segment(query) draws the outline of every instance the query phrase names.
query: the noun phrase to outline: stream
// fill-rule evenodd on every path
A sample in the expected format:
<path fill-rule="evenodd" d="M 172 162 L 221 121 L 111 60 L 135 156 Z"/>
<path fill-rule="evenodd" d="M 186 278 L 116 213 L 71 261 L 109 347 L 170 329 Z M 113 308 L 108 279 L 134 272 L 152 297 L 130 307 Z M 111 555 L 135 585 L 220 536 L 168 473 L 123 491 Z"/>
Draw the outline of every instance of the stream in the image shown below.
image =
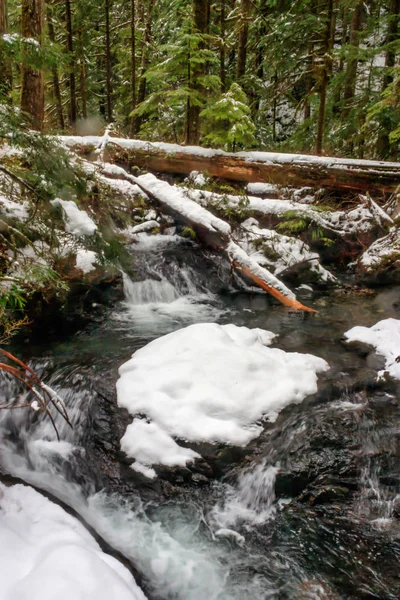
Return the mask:
<path fill-rule="evenodd" d="M 46 492 L 74 509 L 108 544 L 132 563 L 139 583 L 150 600 L 219 600 L 400 598 L 400 446 L 398 391 L 394 383 L 376 383 L 376 370 L 383 366 L 376 354 L 348 348 L 342 341 L 343 333 L 355 325 L 370 326 L 387 317 L 400 318 L 400 287 L 357 293 L 343 289 L 315 293 L 306 288 L 298 290 L 299 297 L 319 310 L 317 314 L 294 312 L 272 302 L 264 293 L 236 293 L 230 288 L 223 265 L 191 243 L 175 236 L 142 236 L 132 247 L 136 280 L 124 275 L 125 300 L 110 309 L 105 317 L 75 335 L 49 344 L 30 341 L 17 350 L 64 400 L 74 429 L 57 417 L 62 442 L 57 442 L 50 422 L 41 415 L 18 410 L 0 414 L 0 463 L 5 471 Z M 265 329 L 279 334 L 273 345 L 288 352 L 312 353 L 325 359 L 332 368 L 319 377 L 319 392 L 300 404 L 285 408 L 274 423 L 266 423 L 262 434 L 245 448 L 203 447 L 210 469 L 209 473 L 191 468 L 164 469 L 155 481 L 133 471 L 119 449 L 119 441 L 131 417 L 116 407 L 115 385 L 119 366 L 149 341 L 187 325 L 201 322 L 231 323 Z M 3 377 L 2 400 L 16 395 L 16 383 Z"/>

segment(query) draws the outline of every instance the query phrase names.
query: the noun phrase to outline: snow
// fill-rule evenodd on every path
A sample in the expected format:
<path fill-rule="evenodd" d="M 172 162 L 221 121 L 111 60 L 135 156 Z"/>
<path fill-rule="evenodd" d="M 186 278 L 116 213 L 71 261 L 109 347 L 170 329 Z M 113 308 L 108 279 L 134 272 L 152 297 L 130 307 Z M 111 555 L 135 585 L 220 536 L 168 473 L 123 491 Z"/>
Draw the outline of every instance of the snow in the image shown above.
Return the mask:
<path fill-rule="evenodd" d="M 348 212 L 342 211 L 321 211 L 309 204 L 282 199 L 261 198 L 256 196 L 247 196 L 247 206 L 250 212 L 265 215 L 273 215 L 279 218 L 284 217 L 289 211 L 299 218 L 308 219 L 316 225 L 326 230 L 342 236 L 369 231 L 376 225 L 376 219 L 367 205 L 363 204 Z M 222 195 L 203 190 L 192 190 L 188 189 L 187 193 L 189 197 L 203 206 L 210 206 L 224 202 L 228 202 L 231 207 L 237 207 L 242 199 L 240 196 L 230 195 Z"/>
<path fill-rule="evenodd" d="M 29 215 L 28 210 L 28 205 L 25 201 L 24 203 L 15 202 L 1 195 L 0 196 L 0 213 L 1 213 L 8 217 L 15 218 L 21 221 L 26 221 Z"/>
<path fill-rule="evenodd" d="M 146 600 L 144 595 L 127 569 L 113 557 L 102 552 L 99 545 L 81 523 L 58 506 L 31 488 L 23 485 L 7 487 L 0 483 L 0 562 L 1 600 L 95 600 L 108 600 L 114 598 L 121 600 Z"/>
<path fill-rule="evenodd" d="M 127 228 L 123 231 L 124 234 L 128 236 L 133 236 L 139 233 L 152 231 L 153 230 L 159 228 L 160 224 L 157 221 L 153 220 L 149 220 L 134 226 L 131 226 Z"/>
<path fill-rule="evenodd" d="M 118 406 L 127 409 L 133 418 L 121 441 L 121 447 L 128 456 L 135 459 L 134 468 L 142 472 L 154 465 L 183 466 L 200 455 L 176 441 L 223 443 L 244 446 L 262 432 L 261 418 L 274 421 L 285 406 L 299 402 L 317 390 L 317 373 L 329 369 L 326 361 L 311 355 L 285 352 L 279 349 L 268 348 L 275 336 L 272 332 L 231 325 L 205 324 L 192 325 L 157 339 L 135 353 L 131 359 L 120 367 L 117 388 Z"/>
<path fill-rule="evenodd" d="M 243 237 L 240 239 L 239 244 L 246 253 L 260 265 L 271 266 L 275 267 L 274 273 L 276 276 L 299 263 L 307 263 L 311 271 L 315 272 L 319 279 L 326 281 L 334 281 L 337 279 L 319 263 L 319 254 L 311 251 L 309 247 L 306 243 L 299 239 L 280 234 L 277 231 L 258 227 L 258 223 L 255 219 L 251 218 L 242 223 L 241 228 L 244 233 Z M 257 242 L 261 241 L 276 254 L 276 259 L 268 258 L 264 255 L 262 249 L 256 248 Z"/>
<path fill-rule="evenodd" d="M 386 358 L 386 370 L 393 378 L 400 379 L 400 320 L 390 318 L 385 320 L 380 321 L 370 328 L 361 326 L 357 326 L 348 331 L 344 335 L 348 342 L 357 341 L 365 343 L 373 346 L 378 354 Z M 378 376 L 384 375 L 385 371 L 381 371 Z"/>
<path fill-rule="evenodd" d="M 195 185 L 202 186 L 206 185 L 207 182 L 205 176 L 197 171 L 192 171 L 189 175 L 188 180 L 190 181 Z"/>
<path fill-rule="evenodd" d="M 370 247 L 363 253 L 359 260 L 359 265 L 368 272 L 372 272 L 375 270 L 379 270 L 380 267 L 387 267 L 400 258 L 400 232 L 397 228 L 392 228 L 388 235 L 378 239 L 372 243 Z"/>
<path fill-rule="evenodd" d="M 333 169 L 351 169 L 355 171 L 383 167 L 387 173 L 391 173 L 390 168 L 394 173 L 398 173 L 399 165 L 395 162 L 339 158 L 283 153 L 262 152 L 261 151 L 230 153 L 217 149 L 205 148 L 197 146 L 183 146 L 175 144 L 109 137 L 108 142 L 127 150 L 138 150 L 142 151 L 159 150 L 169 154 L 188 154 L 205 158 L 212 158 L 218 156 L 230 157 L 235 156 L 242 158 L 248 162 L 258 162 L 277 165 L 294 164 L 306 167 L 311 163 Z M 58 136 L 59 141 L 70 148 L 77 145 L 85 147 L 100 147 L 104 138 L 100 136 Z"/>
<path fill-rule="evenodd" d="M 172 186 L 166 182 L 160 180 L 152 174 L 145 174 L 134 179 L 144 187 L 145 191 L 156 196 L 159 200 L 170 208 L 190 221 L 194 224 L 198 224 L 203 226 L 210 231 L 217 231 L 225 235 L 229 235 L 231 231 L 230 225 L 212 214 L 187 196 L 184 191 L 176 186 Z"/>
<path fill-rule="evenodd" d="M 97 226 L 85 211 L 79 209 L 74 201 L 67 201 L 57 198 L 51 201 L 52 206 L 61 206 L 64 215 L 66 231 L 78 237 L 85 236 L 90 236 L 94 234 L 97 229 Z"/>
<path fill-rule="evenodd" d="M 82 271 L 86 274 L 96 269 L 97 258 L 97 254 L 93 251 L 88 250 L 84 249 L 79 249 L 76 256 L 76 267 Z"/>
<path fill-rule="evenodd" d="M 247 184 L 246 190 L 249 194 L 253 194 L 257 196 L 267 196 L 272 195 L 272 197 L 279 195 L 279 191 L 277 186 L 273 184 L 261 182 L 255 182 Z"/>
<path fill-rule="evenodd" d="M 270 287 L 275 288 L 288 298 L 295 300 L 295 294 L 267 269 L 259 264 L 253 257 L 249 256 L 239 245 L 232 241 L 230 241 L 226 249 L 231 260 L 236 262 L 239 266 L 247 268 L 251 271 L 253 275 L 257 277 Z"/>

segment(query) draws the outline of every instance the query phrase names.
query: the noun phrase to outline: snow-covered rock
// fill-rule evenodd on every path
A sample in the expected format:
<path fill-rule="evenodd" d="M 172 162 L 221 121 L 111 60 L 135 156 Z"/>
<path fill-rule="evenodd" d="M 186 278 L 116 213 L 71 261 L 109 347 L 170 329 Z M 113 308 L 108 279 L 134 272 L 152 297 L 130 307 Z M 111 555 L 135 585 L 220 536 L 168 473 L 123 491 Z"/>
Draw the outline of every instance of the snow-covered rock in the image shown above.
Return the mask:
<path fill-rule="evenodd" d="M 392 228 L 388 235 L 380 238 L 373 242 L 369 248 L 363 253 L 358 262 L 358 266 L 361 271 L 368 274 L 380 274 L 394 269 L 397 273 L 400 269 L 400 230 L 396 228 Z"/>
<path fill-rule="evenodd" d="M 23 485 L 7 487 L 0 483 L 0 600 L 90 600 L 146 600 L 144 595 L 135 582 L 130 572 L 112 556 L 105 554 L 92 536 L 81 523 L 58 506 L 31 488 Z"/>
<path fill-rule="evenodd" d="M 1 214 L 7 217 L 14 218 L 21 221 L 26 221 L 29 215 L 28 210 L 28 204 L 25 202 L 16 202 L 0 194 L 0 214 Z"/>
<path fill-rule="evenodd" d="M 380 321 L 370 328 L 361 326 L 357 326 L 348 331 L 344 334 L 347 341 L 349 342 L 358 341 L 373 346 L 378 354 L 384 357 L 386 362 L 385 369 L 393 378 L 400 379 L 400 320 L 391 318 Z M 380 371 L 378 376 L 384 375 L 385 371 Z"/>
<path fill-rule="evenodd" d="M 118 404 L 129 411 L 134 418 L 121 441 L 121 447 L 128 456 L 135 459 L 134 468 L 151 476 L 155 475 L 151 465 L 182 466 L 199 456 L 195 451 L 177 443 L 176 439 L 194 442 L 224 443 L 244 446 L 262 432 L 261 419 L 275 420 L 282 409 L 292 403 L 297 403 L 317 390 L 317 374 L 330 368 L 325 361 L 312 355 L 286 352 L 269 346 L 276 334 L 259 329 L 207 323 L 190 326 L 157 339 L 135 353 L 131 359 L 120 368 L 117 386 Z"/>
<path fill-rule="evenodd" d="M 329 281 L 333 282 L 337 279 L 320 264 L 319 256 L 316 252 L 312 252 L 307 244 L 299 239 L 281 234 L 274 230 L 264 228 L 260 229 L 256 220 L 251 218 L 241 224 L 240 230 L 242 234 L 239 244 L 247 254 L 261 266 L 265 266 L 270 269 L 274 267 L 274 275 L 278 276 L 287 270 L 299 265 L 304 264 L 319 279 L 326 282 Z"/>
<path fill-rule="evenodd" d="M 74 201 L 67 201 L 57 198 L 51 201 L 51 204 L 55 206 L 61 206 L 64 217 L 65 227 L 68 232 L 78 237 L 85 236 L 90 236 L 94 234 L 97 229 L 97 226 L 85 211 L 79 209 Z"/>

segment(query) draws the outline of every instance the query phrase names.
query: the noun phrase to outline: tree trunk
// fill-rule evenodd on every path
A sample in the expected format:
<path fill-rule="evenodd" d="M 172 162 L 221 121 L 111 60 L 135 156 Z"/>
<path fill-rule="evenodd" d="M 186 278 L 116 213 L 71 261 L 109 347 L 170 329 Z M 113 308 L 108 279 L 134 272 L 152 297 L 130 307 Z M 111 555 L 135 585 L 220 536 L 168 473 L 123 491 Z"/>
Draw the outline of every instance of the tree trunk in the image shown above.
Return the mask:
<path fill-rule="evenodd" d="M 70 102 L 69 120 L 70 126 L 74 129 L 76 123 L 77 117 L 76 89 L 75 68 L 74 46 L 73 39 L 72 19 L 71 8 L 71 0 L 65 0 L 66 21 L 67 31 L 67 48 L 69 56 L 69 80 Z"/>
<path fill-rule="evenodd" d="M 323 58 L 322 70 L 320 84 L 320 97 L 317 132 L 316 147 L 316 154 L 321 155 L 322 151 L 325 122 L 327 91 L 332 65 L 331 55 L 331 51 L 333 47 L 334 35 L 334 21 L 333 0 L 328 0 L 327 9 L 326 24 L 323 48 L 324 53 Z"/>
<path fill-rule="evenodd" d="M 0 74 L 0 93 L 7 97 L 8 97 L 12 87 L 12 71 L 11 66 L 7 58 L 0 50 L 0 63 L 1 67 Z M 0 37 L 8 32 L 8 4 L 7 0 L 0 0 Z"/>
<path fill-rule="evenodd" d="M 106 58 L 106 96 L 107 118 L 108 123 L 111 123 L 113 119 L 112 110 L 112 83 L 111 81 L 112 65 L 110 33 L 110 0 L 105 0 L 105 23 L 106 29 L 105 34 L 106 50 L 105 54 Z"/>
<path fill-rule="evenodd" d="M 225 63 L 226 59 L 226 52 L 225 48 L 226 40 L 226 3 L 225 5 L 226 0 L 221 0 L 220 9 L 220 36 L 221 40 L 220 45 L 220 69 L 221 91 L 222 94 L 226 92 L 226 67 Z"/>
<path fill-rule="evenodd" d="M 189 96 L 187 103 L 186 116 L 186 144 L 193 145 L 198 144 L 200 136 L 200 120 L 199 115 L 201 111 L 201 106 L 193 105 Z M 193 32 L 203 34 L 207 33 L 209 9 L 208 11 L 209 0 L 193 0 Z M 202 87 L 197 80 L 204 72 L 204 67 L 201 65 L 192 66 L 191 59 L 191 51 L 189 48 L 188 65 L 188 86 L 190 90 L 202 91 Z M 204 48 L 204 44 L 199 44 L 199 49 Z"/>
<path fill-rule="evenodd" d="M 131 33 L 131 110 L 133 111 L 136 107 L 136 36 L 136 29 L 135 20 L 136 16 L 135 5 L 135 0 L 131 0 L 131 13 L 130 17 Z M 135 133 L 135 119 L 132 115 L 130 122 L 130 128 L 131 136 L 133 137 Z"/>
<path fill-rule="evenodd" d="M 140 70 L 139 83 L 137 97 L 137 103 L 140 104 L 146 99 L 146 81 L 145 74 L 148 63 L 148 47 L 150 43 L 152 27 L 152 16 L 155 0 L 149 0 L 149 3 L 147 7 L 147 16 L 142 39 Z M 134 122 L 134 130 L 135 134 L 139 132 L 142 121 L 142 116 L 136 116 Z M 142 2 L 141 9 L 142 23 L 146 13 L 144 5 Z"/>
<path fill-rule="evenodd" d="M 351 109 L 351 105 L 354 98 L 357 75 L 358 61 L 358 51 L 360 40 L 360 36 L 362 21 L 363 7 L 363 3 L 361 0 L 355 8 L 353 12 L 350 25 L 349 54 L 349 58 L 347 64 L 343 97 L 345 103 L 342 112 L 342 120 L 347 119 Z"/>
<path fill-rule="evenodd" d="M 348 14 L 349 10 L 347 6 L 342 8 L 342 20 L 341 18 L 342 25 L 341 48 L 345 46 L 347 42 L 348 20 Z M 333 102 L 333 112 L 336 114 L 340 112 L 340 108 L 341 94 L 342 88 L 338 85 L 334 91 Z M 343 55 L 340 58 L 337 73 L 338 74 L 342 73 L 344 69 L 344 60 Z"/>
<path fill-rule="evenodd" d="M 399 39 L 400 2 L 400 0 L 391 0 L 389 14 L 390 19 L 388 27 L 386 42 L 387 44 L 391 44 Z M 377 144 L 377 156 L 384 159 L 390 157 L 391 153 L 389 135 L 390 123 L 384 120 L 381 124 L 381 132 L 378 137 Z M 391 45 L 386 49 L 385 64 L 385 74 L 383 79 L 382 92 L 393 82 L 393 74 L 390 70 L 395 66 L 396 58 L 396 49 Z"/>
<path fill-rule="evenodd" d="M 108 161 L 123 163 L 131 167 L 138 167 L 155 172 L 188 175 L 193 171 L 208 172 L 211 176 L 231 181 L 246 182 L 268 182 L 283 186 L 323 188 L 337 192 L 369 193 L 378 197 L 393 193 L 400 184 L 400 164 L 335 158 L 324 158 L 300 155 L 290 155 L 273 153 L 261 152 L 255 157 L 251 152 L 238 155 L 226 153 L 217 153 L 206 156 L 198 149 L 193 150 L 184 146 L 177 147 L 172 144 L 161 144 L 136 141 L 131 145 L 129 141 L 111 138 L 107 147 Z M 70 137 L 66 139 L 67 145 L 76 151 L 85 153 L 89 148 L 93 149 L 93 138 L 89 138 L 85 145 L 85 138 L 77 137 L 75 142 Z M 104 138 L 98 138 L 99 146 Z"/>
<path fill-rule="evenodd" d="M 21 111 L 27 115 L 29 121 L 29 125 L 35 130 L 42 131 L 44 123 L 44 78 L 42 72 L 33 69 L 29 66 L 23 63 L 22 71 Z M 21 25 L 22 31 L 22 35 L 27 38 L 33 38 L 41 44 L 44 26 L 44 9 L 43 0 L 22 0 Z"/>
<path fill-rule="evenodd" d="M 238 48 L 237 63 L 237 71 L 236 76 L 238 83 L 240 80 L 245 74 L 246 70 L 247 48 L 248 42 L 249 18 L 250 8 L 250 0 L 241 0 L 241 10 L 239 18 Z"/>
<path fill-rule="evenodd" d="M 65 125 L 62 104 L 60 83 L 59 79 L 58 70 L 56 66 L 52 66 L 52 81 L 55 101 L 56 107 L 57 121 L 58 127 L 64 131 Z M 52 10 L 49 4 L 47 6 L 47 16 L 48 32 L 50 41 L 54 44 L 56 40 L 55 39 L 55 34 L 53 22 L 53 17 Z"/>

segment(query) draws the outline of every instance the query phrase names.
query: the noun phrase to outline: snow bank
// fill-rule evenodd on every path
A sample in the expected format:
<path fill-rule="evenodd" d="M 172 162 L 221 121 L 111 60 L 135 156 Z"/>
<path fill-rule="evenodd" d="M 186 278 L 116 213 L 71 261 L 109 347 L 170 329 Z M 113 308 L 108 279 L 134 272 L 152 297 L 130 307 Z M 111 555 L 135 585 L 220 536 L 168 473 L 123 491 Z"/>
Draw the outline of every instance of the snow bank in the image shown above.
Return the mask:
<path fill-rule="evenodd" d="M 84 236 L 90 236 L 94 234 L 97 229 L 97 226 L 85 211 L 79 209 L 74 201 L 65 201 L 58 198 L 51 201 L 51 204 L 55 206 L 61 206 L 65 221 L 65 226 L 67 231 L 72 234 L 79 237 Z"/>
<path fill-rule="evenodd" d="M 2 600 L 96 600 L 146 600 L 144 595 L 127 569 L 114 558 L 102 552 L 96 541 L 78 520 L 31 488 L 21 485 L 6 487 L 0 483 L 0 596 Z"/>
<path fill-rule="evenodd" d="M 259 329 L 207 323 L 193 325 L 159 338 L 138 351 L 119 370 L 120 378 L 117 383 L 118 405 L 127 409 L 134 418 L 121 441 L 122 448 L 127 455 L 136 459 L 135 469 L 143 471 L 157 464 L 172 466 L 184 465 L 198 456 L 196 452 L 177 443 L 174 438 L 194 442 L 224 443 L 244 446 L 261 433 L 260 419 L 275 420 L 282 409 L 289 404 L 299 402 L 317 390 L 317 373 L 329 368 L 325 361 L 312 355 L 285 352 L 279 349 L 267 347 L 275 337 L 273 333 Z"/>
<path fill-rule="evenodd" d="M 386 360 L 386 370 L 393 378 L 400 379 L 400 320 L 391 318 L 380 321 L 370 328 L 361 326 L 357 326 L 348 331 L 344 334 L 348 342 L 357 341 L 365 343 L 373 346 L 378 354 L 384 356 Z M 381 371 L 378 375 L 383 375 L 386 371 Z"/>

